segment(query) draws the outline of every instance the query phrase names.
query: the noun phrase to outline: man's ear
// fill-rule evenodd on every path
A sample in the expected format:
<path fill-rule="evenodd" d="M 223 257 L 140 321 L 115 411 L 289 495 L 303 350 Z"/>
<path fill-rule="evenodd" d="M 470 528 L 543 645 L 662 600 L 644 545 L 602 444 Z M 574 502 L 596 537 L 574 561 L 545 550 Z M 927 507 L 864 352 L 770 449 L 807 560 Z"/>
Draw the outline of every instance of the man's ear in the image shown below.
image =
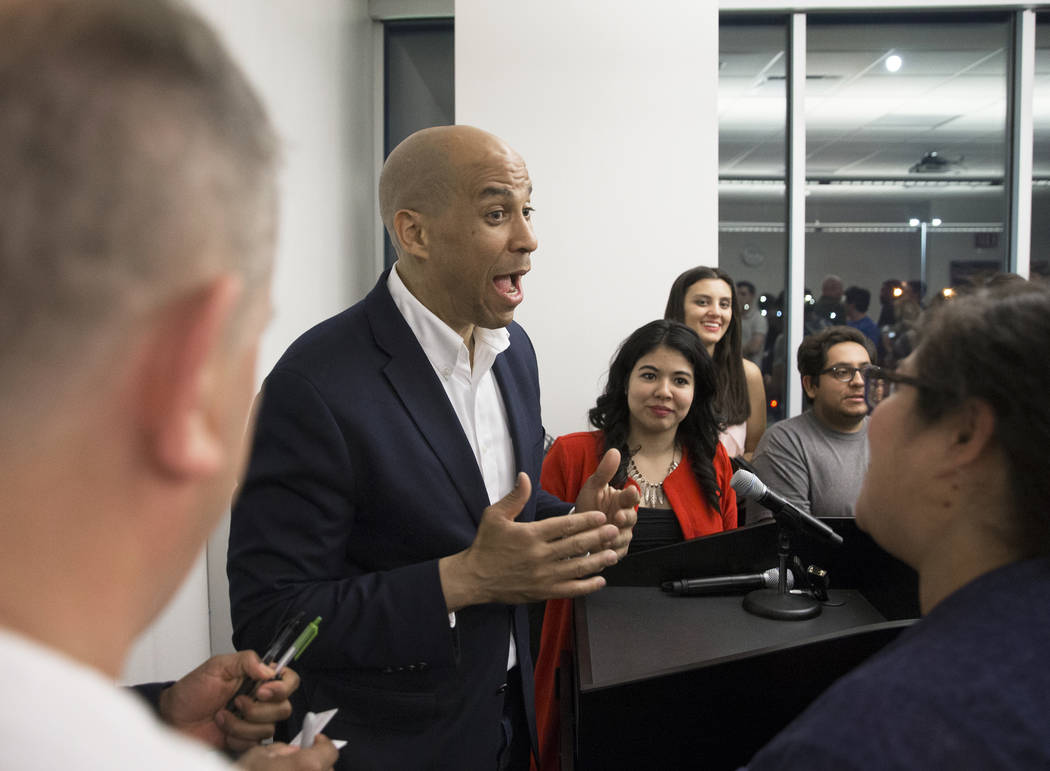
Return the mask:
<path fill-rule="evenodd" d="M 802 375 L 802 386 L 806 394 L 811 400 L 815 398 L 817 391 L 817 386 L 814 378 L 809 375 Z"/>
<path fill-rule="evenodd" d="M 214 420 L 211 401 L 217 386 L 216 367 L 221 367 L 228 355 L 223 346 L 242 291 L 242 281 L 228 274 L 217 278 L 172 303 L 161 316 L 149 341 L 150 349 L 146 354 L 142 381 L 147 453 L 162 474 L 181 479 L 210 475 L 223 468 L 230 450 Z"/>
<path fill-rule="evenodd" d="M 393 230 L 405 254 L 411 255 L 421 259 L 429 258 L 428 238 L 424 228 L 423 217 L 419 212 L 407 209 L 401 209 L 394 214 L 393 223 Z"/>

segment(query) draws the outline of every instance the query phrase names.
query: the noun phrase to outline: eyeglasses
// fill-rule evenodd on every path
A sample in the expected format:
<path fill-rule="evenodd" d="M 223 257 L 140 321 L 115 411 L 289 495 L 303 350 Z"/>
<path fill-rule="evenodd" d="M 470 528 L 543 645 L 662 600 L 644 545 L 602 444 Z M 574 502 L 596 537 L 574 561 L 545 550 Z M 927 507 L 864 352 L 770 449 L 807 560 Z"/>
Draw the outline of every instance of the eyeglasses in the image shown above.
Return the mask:
<path fill-rule="evenodd" d="M 865 387 L 864 396 L 869 409 L 874 409 L 877 405 L 897 391 L 901 385 L 909 385 L 915 387 L 933 388 L 932 384 L 921 378 L 913 377 L 886 370 L 874 365 L 870 365 L 861 369 Z"/>
<path fill-rule="evenodd" d="M 842 382 L 848 382 L 852 381 L 856 373 L 860 372 L 863 376 L 865 372 L 872 365 L 866 364 L 859 367 L 855 367 L 844 365 L 836 365 L 820 371 L 819 375 L 830 374 L 836 379 Z"/>

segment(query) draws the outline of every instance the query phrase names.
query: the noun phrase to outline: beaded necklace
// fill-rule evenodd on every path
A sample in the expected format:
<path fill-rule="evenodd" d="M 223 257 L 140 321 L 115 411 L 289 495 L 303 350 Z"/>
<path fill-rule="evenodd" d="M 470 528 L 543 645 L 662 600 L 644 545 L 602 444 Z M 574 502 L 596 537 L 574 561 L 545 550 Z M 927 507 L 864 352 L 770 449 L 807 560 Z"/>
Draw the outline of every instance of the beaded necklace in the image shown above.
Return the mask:
<path fill-rule="evenodd" d="M 677 467 L 680 461 L 679 447 L 675 446 L 671 462 L 663 479 L 655 483 L 649 482 L 638 469 L 635 463 L 634 456 L 630 458 L 627 470 L 629 476 L 637 482 L 641 491 L 641 506 L 647 508 L 662 509 L 671 508 L 663 488 L 663 482 Z"/>

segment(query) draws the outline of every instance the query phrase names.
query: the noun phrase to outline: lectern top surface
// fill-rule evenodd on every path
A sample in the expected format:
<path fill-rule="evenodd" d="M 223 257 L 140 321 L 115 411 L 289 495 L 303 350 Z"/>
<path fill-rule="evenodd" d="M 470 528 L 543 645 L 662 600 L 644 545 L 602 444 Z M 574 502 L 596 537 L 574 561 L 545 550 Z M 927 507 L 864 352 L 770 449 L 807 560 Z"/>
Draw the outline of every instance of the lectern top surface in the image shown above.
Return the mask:
<path fill-rule="evenodd" d="M 705 597 L 673 596 L 653 587 L 607 587 L 601 591 L 576 601 L 577 640 L 587 649 L 578 651 L 580 689 L 585 691 L 736 660 L 837 635 L 847 635 L 862 628 L 885 623 L 886 619 L 856 590 L 830 590 L 830 600 L 837 605 L 825 606 L 820 616 L 804 621 L 776 621 L 755 616 L 743 609 L 741 595 Z"/>

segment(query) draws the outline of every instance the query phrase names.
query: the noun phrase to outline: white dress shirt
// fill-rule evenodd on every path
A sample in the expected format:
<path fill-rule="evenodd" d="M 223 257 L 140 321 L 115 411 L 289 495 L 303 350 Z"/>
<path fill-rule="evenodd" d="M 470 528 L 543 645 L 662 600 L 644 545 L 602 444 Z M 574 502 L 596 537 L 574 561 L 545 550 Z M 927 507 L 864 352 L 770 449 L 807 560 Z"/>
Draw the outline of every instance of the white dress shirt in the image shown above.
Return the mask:
<path fill-rule="evenodd" d="M 499 500 L 512 490 L 516 478 L 514 450 L 503 400 L 491 370 L 496 357 L 510 346 L 507 329 L 489 329 L 474 327 L 474 359 L 472 368 L 469 350 L 461 337 L 444 322 L 422 304 L 405 286 L 395 266 L 389 273 L 387 285 L 394 302 L 425 353 L 440 381 L 458 418 L 476 459 L 491 503 Z M 508 670 L 518 662 L 512 633 L 508 656 Z M 455 625 L 455 613 L 450 615 L 450 624 Z"/>

